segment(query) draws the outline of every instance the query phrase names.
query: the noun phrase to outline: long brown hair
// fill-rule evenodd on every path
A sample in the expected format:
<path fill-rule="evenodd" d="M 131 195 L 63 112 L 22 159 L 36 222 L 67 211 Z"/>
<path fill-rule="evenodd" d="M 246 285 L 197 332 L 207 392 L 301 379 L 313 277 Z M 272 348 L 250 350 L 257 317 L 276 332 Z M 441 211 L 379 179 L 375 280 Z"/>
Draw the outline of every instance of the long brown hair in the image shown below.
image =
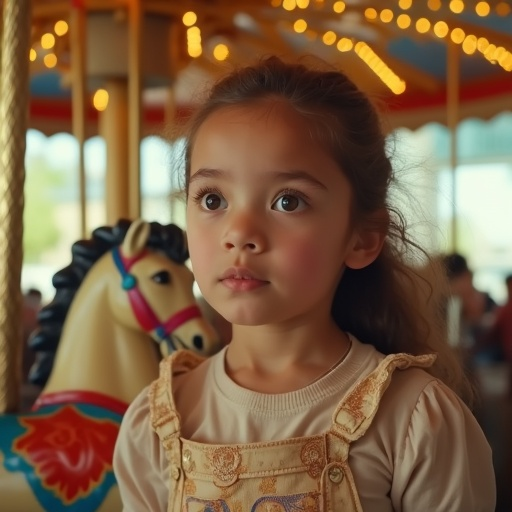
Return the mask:
<path fill-rule="evenodd" d="M 387 233 L 383 249 L 375 261 L 364 269 L 355 270 L 347 268 L 337 288 L 332 305 L 332 315 L 340 328 L 353 334 L 363 342 L 371 344 L 384 354 L 403 352 L 414 354 L 437 353 L 438 357 L 430 372 L 440 378 L 469 402 L 472 398 L 471 387 L 456 356 L 446 340 L 446 331 L 437 286 L 442 278 L 438 272 L 433 279 L 419 269 L 417 255 L 428 259 L 427 254 L 407 236 L 404 216 L 389 202 L 389 189 L 395 178 L 378 112 L 373 103 L 346 75 L 337 70 L 310 68 L 301 63 L 287 63 L 276 57 L 268 57 L 256 64 L 235 70 L 214 85 L 202 107 L 194 113 L 188 124 L 185 152 L 185 187 L 187 191 L 190 171 L 190 156 L 197 130 L 212 113 L 222 108 L 273 98 L 286 102 L 310 121 L 321 141 L 347 177 L 352 186 L 353 198 L 352 216 L 355 222 L 373 222 L 371 229 L 383 229 Z M 378 212 L 387 212 L 387 215 L 374 215 Z M 375 225 L 375 219 L 380 219 L 380 225 Z"/>

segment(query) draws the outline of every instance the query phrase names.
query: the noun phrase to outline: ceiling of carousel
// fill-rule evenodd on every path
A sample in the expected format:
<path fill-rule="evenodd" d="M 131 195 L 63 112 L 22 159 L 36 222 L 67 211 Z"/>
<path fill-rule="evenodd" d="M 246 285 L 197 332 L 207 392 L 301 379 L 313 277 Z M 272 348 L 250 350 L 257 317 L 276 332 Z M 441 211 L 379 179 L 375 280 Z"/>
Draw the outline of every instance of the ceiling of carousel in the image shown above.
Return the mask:
<path fill-rule="evenodd" d="M 512 1 L 412 0 L 246 0 L 242 1 L 222 0 L 33 0 L 31 43 L 31 124 L 47 133 L 66 128 L 71 114 L 70 76 L 73 72 L 72 52 L 73 24 L 68 22 L 73 12 L 82 14 L 85 21 L 85 36 L 80 42 L 85 50 L 88 94 L 92 97 L 108 78 L 126 79 L 133 46 L 130 41 L 134 25 L 139 30 L 145 123 L 159 125 L 171 108 L 180 115 L 190 110 L 206 85 L 230 67 L 250 62 L 261 56 L 273 54 L 292 59 L 312 55 L 344 70 L 362 88 L 386 106 L 391 125 L 415 128 L 429 121 L 446 122 L 447 111 L 454 99 L 446 91 L 457 90 L 458 119 L 471 116 L 489 118 L 504 110 L 512 110 Z M 95 112 L 91 105 L 90 117 L 94 120 Z"/>

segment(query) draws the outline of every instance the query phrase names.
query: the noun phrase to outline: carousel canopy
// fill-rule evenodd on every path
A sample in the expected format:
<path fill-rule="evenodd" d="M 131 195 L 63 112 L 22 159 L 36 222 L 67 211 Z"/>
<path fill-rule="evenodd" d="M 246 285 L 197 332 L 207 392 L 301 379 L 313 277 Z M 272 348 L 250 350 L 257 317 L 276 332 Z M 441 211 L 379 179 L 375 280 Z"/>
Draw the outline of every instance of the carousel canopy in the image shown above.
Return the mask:
<path fill-rule="evenodd" d="M 431 121 L 446 123 L 450 115 L 457 120 L 470 116 L 489 118 L 502 111 L 512 109 L 512 6 L 510 1 L 414 0 L 379 1 L 375 0 L 243 0 L 183 0 L 179 2 L 164 0 L 33 0 L 31 78 L 31 126 L 48 133 L 71 129 L 71 77 L 74 67 L 70 43 L 74 36 L 70 16 L 80 12 L 85 22 L 85 35 L 79 42 L 84 47 L 89 113 L 92 133 L 97 112 L 91 103 L 108 78 L 126 78 L 133 47 L 130 43 L 135 18 L 139 32 L 144 114 L 145 131 L 162 124 L 170 108 L 179 116 L 193 108 L 200 91 L 227 68 L 252 61 L 259 56 L 277 54 L 287 59 L 312 55 L 346 71 L 359 86 L 385 105 L 390 125 L 414 128 Z"/>

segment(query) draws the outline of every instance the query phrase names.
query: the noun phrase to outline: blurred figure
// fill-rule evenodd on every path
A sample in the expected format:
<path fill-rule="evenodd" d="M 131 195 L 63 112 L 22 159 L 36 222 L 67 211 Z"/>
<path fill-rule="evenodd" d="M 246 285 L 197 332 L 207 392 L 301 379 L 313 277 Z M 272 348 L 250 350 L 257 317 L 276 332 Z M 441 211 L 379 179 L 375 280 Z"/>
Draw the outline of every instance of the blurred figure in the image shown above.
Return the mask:
<path fill-rule="evenodd" d="M 507 302 L 497 310 L 496 315 L 493 322 L 488 336 L 490 344 L 496 345 L 501 349 L 504 360 L 510 364 L 512 363 L 512 273 L 505 278 L 505 282 L 507 289 Z M 509 392 L 512 393 L 512 372 L 510 372 L 511 383 L 509 385 Z"/>
<path fill-rule="evenodd" d="M 35 359 L 35 355 L 28 346 L 28 341 L 31 334 L 36 328 L 38 325 L 37 317 L 42 305 L 42 295 L 41 291 L 35 288 L 29 288 L 23 296 L 22 323 L 22 338 L 23 342 L 22 363 L 22 382 L 27 382 L 28 373 Z"/>
<path fill-rule="evenodd" d="M 485 362 L 494 361 L 500 357 L 496 347 L 487 344 L 489 330 L 493 322 L 497 305 L 490 295 L 475 288 L 473 282 L 473 273 L 469 268 L 465 257 L 457 253 L 444 255 L 443 262 L 449 284 L 450 294 L 460 300 L 460 343 L 471 352 L 476 362 Z"/>

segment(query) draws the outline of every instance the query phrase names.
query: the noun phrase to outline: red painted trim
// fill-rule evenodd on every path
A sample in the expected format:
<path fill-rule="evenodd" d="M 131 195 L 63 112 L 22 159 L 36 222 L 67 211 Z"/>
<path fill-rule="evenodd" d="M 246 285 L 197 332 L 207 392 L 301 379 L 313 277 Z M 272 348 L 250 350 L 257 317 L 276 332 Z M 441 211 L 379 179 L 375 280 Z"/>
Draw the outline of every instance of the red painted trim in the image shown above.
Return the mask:
<path fill-rule="evenodd" d="M 431 93 L 415 90 L 410 90 L 399 96 L 383 96 L 381 99 L 386 101 L 391 111 L 404 112 L 436 107 L 446 106 L 446 90 L 442 87 L 438 92 Z M 461 84 L 460 101 L 463 103 L 508 94 L 512 94 L 512 72 L 503 72 L 503 77 L 490 80 L 476 80 L 472 82 Z M 32 98 L 30 104 L 30 115 L 31 119 L 63 121 L 71 122 L 72 114 L 71 99 L 56 99 Z M 159 105 L 151 105 L 145 107 L 143 114 L 143 122 L 149 125 L 165 125 L 164 107 Z M 187 120 L 194 111 L 194 105 L 182 105 L 177 108 L 175 120 L 181 123 Z M 97 123 L 99 116 L 97 111 L 91 106 L 87 106 L 86 116 L 88 122 Z"/>
<path fill-rule="evenodd" d="M 476 81 L 464 84 L 460 90 L 460 99 L 461 103 L 470 103 L 477 100 L 508 94 L 512 95 L 512 73 L 508 73 L 503 79 L 490 81 Z M 424 93 L 417 91 L 411 91 L 402 95 L 391 97 L 388 101 L 389 106 L 392 111 L 404 111 L 431 108 L 446 105 L 447 97 L 446 89 L 442 89 L 435 93 Z"/>
<path fill-rule="evenodd" d="M 34 412 L 45 406 L 66 404 L 67 403 L 83 403 L 98 406 L 109 410 L 120 415 L 124 415 L 129 404 L 101 393 L 90 391 L 71 390 L 44 394 L 38 397 L 32 408 Z"/>

